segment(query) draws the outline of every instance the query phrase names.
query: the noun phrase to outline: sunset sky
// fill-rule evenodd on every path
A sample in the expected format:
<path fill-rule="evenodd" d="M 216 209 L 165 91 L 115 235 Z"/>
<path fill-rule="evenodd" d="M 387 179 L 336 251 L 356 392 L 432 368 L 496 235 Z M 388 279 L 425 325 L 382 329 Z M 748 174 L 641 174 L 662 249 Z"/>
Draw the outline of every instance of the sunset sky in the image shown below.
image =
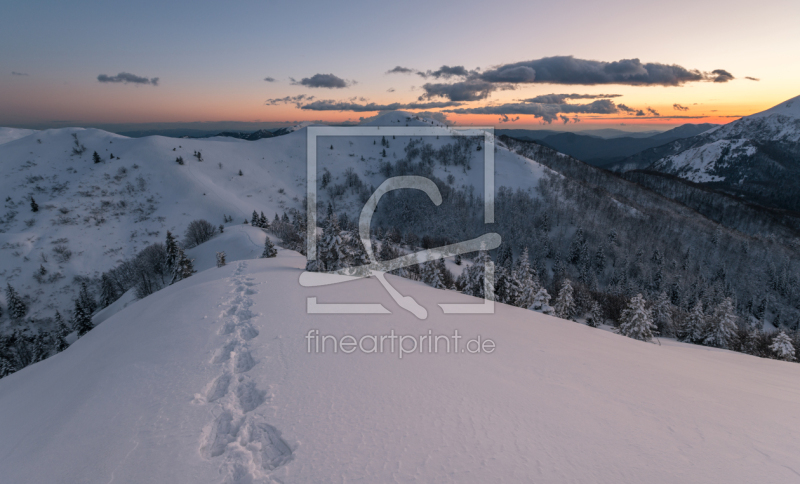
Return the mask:
<path fill-rule="evenodd" d="M 583 129 L 591 128 L 662 129 L 688 122 L 724 122 L 768 108 L 800 93 L 800 1 L 692 1 L 663 3 L 614 1 L 508 2 L 349 2 L 346 7 L 334 2 L 172 2 L 40 2 L 5 0 L 0 25 L 0 126 L 36 128 L 144 123 L 182 123 L 224 121 L 259 122 L 266 127 L 299 121 L 352 122 L 378 113 L 358 106 L 417 103 L 422 111 L 441 111 L 456 124 L 494 125 L 511 128 Z M 585 98 L 541 102 L 548 94 L 578 94 Z M 347 103 L 359 111 L 326 110 Z M 412 72 L 386 73 L 399 66 Z M 467 86 L 467 100 L 456 84 Z M 277 101 L 303 95 L 300 101 Z"/>

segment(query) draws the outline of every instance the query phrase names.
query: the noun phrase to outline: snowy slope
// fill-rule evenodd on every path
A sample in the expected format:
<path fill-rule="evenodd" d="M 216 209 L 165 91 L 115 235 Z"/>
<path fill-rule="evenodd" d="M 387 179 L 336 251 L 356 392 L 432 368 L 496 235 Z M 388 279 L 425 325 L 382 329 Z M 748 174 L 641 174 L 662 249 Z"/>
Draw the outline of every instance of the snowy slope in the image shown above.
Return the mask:
<path fill-rule="evenodd" d="M 710 130 L 698 136 L 673 142 L 667 154 L 653 163 L 649 169 L 672 174 L 697 182 L 715 182 L 724 180 L 731 184 L 740 184 L 746 180 L 767 181 L 777 172 L 781 177 L 793 175 L 797 168 L 790 160 L 800 153 L 800 95 L 767 110 Z"/>
<path fill-rule="evenodd" d="M 0 284 L 8 282 L 29 299 L 32 318 L 48 317 L 69 307 L 76 291 L 75 276 L 95 277 L 150 244 L 164 241 L 167 229 L 180 238 L 191 221 L 202 217 L 215 225 L 222 224 L 225 216 L 233 216 L 233 227 L 250 218 L 253 210 L 263 211 L 270 219 L 288 208 L 301 208 L 306 189 L 306 128 L 302 126 L 283 136 L 253 141 L 224 137 L 205 139 L 178 139 L 162 137 L 129 138 L 95 129 L 68 128 L 43 131 L 0 145 L 0 168 L 6 176 L 0 181 L 0 190 L 6 199 L 0 213 Z M 351 168 L 368 184 L 379 185 L 384 179 L 378 173 L 382 147 L 371 139 L 360 137 L 320 140 L 319 170 L 329 169 L 334 183 L 342 183 L 346 169 Z M 496 155 L 496 186 L 533 187 L 547 169 L 500 147 Z M 475 168 L 465 173 L 461 168 L 437 166 L 433 173 L 444 179 L 452 173 L 456 187 L 467 183 L 483 189 L 483 171 L 475 154 Z M 369 125 L 441 125 L 435 121 L 411 119 L 409 113 L 393 112 L 369 121 Z M 339 202 L 337 209 L 355 212 L 362 208 L 355 194 Z M 397 139 L 387 151 L 388 159 L 402 158 L 405 141 Z M 33 274 L 43 266 L 50 282 L 38 283 Z M 74 134 L 86 150 L 82 155 L 73 155 Z M 431 141 L 435 147 L 454 141 L 450 137 Z M 54 251 L 66 249 L 72 253 L 67 261 Z M 94 150 L 104 159 L 101 164 L 91 162 Z M 40 211 L 31 212 L 30 197 L 35 198 Z M 195 151 L 202 152 L 202 163 L 193 156 Z M 174 161 L 179 155 L 186 161 L 182 166 Z M 322 190 L 319 197 L 325 201 L 328 193 Z"/>
<path fill-rule="evenodd" d="M 277 258 L 246 261 L 207 270 L 132 305 L 104 322 L 62 353 L 0 380 L 0 465 L 5 483 L 127 482 L 192 483 L 428 482 L 445 483 L 531 482 L 544 483 L 789 483 L 800 476 L 800 366 L 680 343 L 650 344 L 500 304 L 493 316 L 445 316 L 435 307 L 437 302 L 474 302 L 472 298 L 389 276 L 400 293 L 412 295 L 432 313 L 424 323 L 397 307 L 374 279 L 312 289 L 300 288 L 298 281 L 305 259 L 285 250 Z M 385 354 L 308 354 L 305 336 L 312 328 L 326 335 L 409 335 L 461 333 L 466 341 L 479 335 L 496 343 L 493 354 L 411 354 L 401 359 L 386 348 Z M 308 295 L 325 302 L 382 302 L 393 315 L 306 315 L 305 308 Z"/>
<path fill-rule="evenodd" d="M 28 136 L 36 132 L 35 130 L 26 129 L 12 128 L 0 127 L 0 144 L 2 144 L 21 138 Z"/>

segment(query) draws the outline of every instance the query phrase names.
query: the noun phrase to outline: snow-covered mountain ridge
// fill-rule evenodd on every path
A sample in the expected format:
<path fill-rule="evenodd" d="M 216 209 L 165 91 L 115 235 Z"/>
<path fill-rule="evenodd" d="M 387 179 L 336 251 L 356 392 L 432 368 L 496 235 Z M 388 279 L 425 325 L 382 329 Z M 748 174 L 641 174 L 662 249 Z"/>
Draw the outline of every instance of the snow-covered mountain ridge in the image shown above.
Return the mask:
<path fill-rule="evenodd" d="M 796 211 L 800 209 L 797 195 L 800 191 L 800 161 L 800 95 L 760 113 L 748 116 L 693 137 L 676 141 L 664 146 L 645 151 L 619 164 L 625 170 L 646 168 L 655 171 L 671 174 L 697 183 L 707 183 L 712 187 L 753 201 L 768 206 Z"/>
<path fill-rule="evenodd" d="M 790 482 L 797 477 L 800 366 L 681 343 L 649 344 L 525 310 L 497 304 L 495 315 L 447 316 L 436 310 L 424 324 L 397 307 L 374 278 L 306 290 L 297 283 L 306 259 L 290 251 L 281 251 L 276 259 L 246 260 L 207 270 L 131 305 L 101 324 L 62 353 L 0 380 L 0 464 L 5 480 L 21 484 L 47 482 L 297 483 L 318 482 L 574 482 L 623 483 Z M 309 353 L 308 333 L 318 329 L 322 335 L 420 335 L 435 334 L 490 338 L 497 346 L 492 354 L 399 354 L 331 353 Z M 323 301 L 382 302 L 393 315 L 308 315 L 305 310 L 309 295 Z M 477 302 L 471 298 L 390 276 L 393 286 L 433 310 L 439 302 Z"/>
<path fill-rule="evenodd" d="M 9 130 L 11 140 L 0 145 L 0 168 L 6 174 L 0 184 L 4 199 L 4 211 L 0 213 L 0 278 L 29 298 L 30 318 L 48 317 L 69 308 L 76 291 L 75 277 L 97 278 L 100 274 L 153 242 L 163 242 L 167 229 L 180 238 L 189 222 L 205 218 L 215 225 L 235 226 L 249 219 L 253 210 L 262 211 L 271 219 L 289 208 L 301 208 L 306 191 L 306 123 L 279 137 L 250 141 L 224 137 L 205 139 L 178 139 L 162 137 L 129 138 L 95 129 L 68 128 L 31 132 Z M 367 183 L 377 185 L 383 180 L 379 174 L 383 146 L 370 139 L 330 139 L 336 150 L 329 150 L 320 140 L 320 169 L 329 169 L 333 183 L 341 182 L 349 168 Z M 533 186 L 548 169 L 501 148 L 497 155 L 497 185 L 516 187 Z M 444 179 L 451 174 L 455 185 L 483 186 L 482 171 L 450 168 L 438 168 L 435 173 Z M 372 125 L 442 125 L 431 120 L 418 120 L 403 112 L 393 112 L 368 122 Z M 387 149 L 387 160 L 404 156 L 401 146 Z M 340 207 L 358 204 L 353 196 L 339 200 Z M 94 164 L 92 154 L 97 152 L 102 162 Z M 433 144 L 445 144 L 453 140 L 433 140 Z M 37 203 L 38 211 L 32 212 L 31 198 Z"/>

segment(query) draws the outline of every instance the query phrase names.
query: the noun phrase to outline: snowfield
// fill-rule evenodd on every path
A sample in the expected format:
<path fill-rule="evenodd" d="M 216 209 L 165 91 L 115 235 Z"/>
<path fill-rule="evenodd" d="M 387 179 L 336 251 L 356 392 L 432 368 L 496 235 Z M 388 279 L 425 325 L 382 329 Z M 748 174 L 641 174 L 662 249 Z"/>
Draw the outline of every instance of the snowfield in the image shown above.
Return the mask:
<path fill-rule="evenodd" d="M 306 123 L 279 137 L 248 141 L 233 138 L 181 139 L 163 137 L 129 138 L 95 129 L 68 128 L 26 133 L 5 129 L 20 139 L 0 144 L 0 169 L 5 174 L 0 184 L 4 205 L 0 210 L 0 281 L 11 283 L 19 293 L 29 298 L 30 318 L 44 318 L 71 308 L 77 289 L 75 276 L 95 278 L 154 242 L 164 242 L 167 229 L 180 239 L 190 221 L 203 218 L 215 225 L 237 226 L 250 219 L 253 209 L 264 213 L 270 219 L 290 208 L 304 209 L 303 198 L 306 193 Z M 381 156 L 382 145 L 373 138 L 359 137 L 351 138 L 319 138 L 318 171 L 329 169 L 333 184 L 342 183 L 349 167 L 368 185 L 378 186 L 384 179 L 378 172 L 381 161 L 404 158 L 404 140 L 391 140 L 386 159 Z M 500 147 L 496 154 L 496 185 L 525 189 L 535 186 L 548 168 Z M 465 171 L 460 167 L 435 167 L 434 174 L 443 179 L 452 174 L 454 186 L 478 186 L 477 194 L 483 194 L 482 152 L 475 152 L 472 170 Z M 414 119 L 406 112 L 390 112 L 367 123 L 376 126 L 431 126 L 430 122 Z M 358 213 L 362 203 L 352 194 L 338 201 L 337 210 Z M 453 142 L 455 138 L 425 139 L 436 147 Z M 42 266 L 48 272 L 44 282 L 39 282 L 34 276 Z M 103 161 L 94 164 L 92 154 L 96 151 Z M 37 202 L 39 210 L 32 213 L 31 198 Z M 77 146 L 86 148 L 82 154 L 72 153 Z M 326 200 L 329 194 L 322 189 L 319 199 Z M 184 158 L 183 166 L 176 162 L 178 156 Z M 193 155 L 201 152 L 202 162 Z"/>
<path fill-rule="evenodd" d="M 800 479 L 800 365 L 674 342 L 644 343 L 586 326 L 499 304 L 494 315 L 444 316 L 435 305 L 440 302 L 477 302 L 473 298 L 389 276 L 393 286 L 430 309 L 425 322 L 398 308 L 374 278 L 309 289 L 297 283 L 306 259 L 291 251 L 280 250 L 277 258 L 235 261 L 222 268 L 210 268 L 133 304 L 113 315 L 65 351 L 0 380 L 0 463 L 4 482 L 23 483 L 125 482 L 214 483 L 430 482 L 443 483 L 533 482 L 544 483 L 789 483 Z M 374 354 L 311 353 L 306 335 L 316 330 L 325 335 L 426 335 L 451 335 L 456 329 L 465 342 L 479 335 L 497 345 L 491 354 L 446 353 Z M 305 309 L 309 295 L 323 302 L 381 302 L 393 315 L 307 315 Z M 248 232 L 230 233 L 226 246 L 236 245 L 246 254 Z"/>

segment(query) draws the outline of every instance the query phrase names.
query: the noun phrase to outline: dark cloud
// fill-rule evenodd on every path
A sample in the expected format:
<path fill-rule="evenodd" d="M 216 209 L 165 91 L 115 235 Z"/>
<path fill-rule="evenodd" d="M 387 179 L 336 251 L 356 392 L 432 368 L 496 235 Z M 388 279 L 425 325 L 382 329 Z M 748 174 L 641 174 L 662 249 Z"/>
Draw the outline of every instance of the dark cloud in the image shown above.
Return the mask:
<path fill-rule="evenodd" d="M 454 76 L 461 76 L 465 80 L 450 84 L 430 83 L 424 85 L 425 98 L 444 97 L 454 101 L 472 101 L 484 99 L 492 92 L 499 89 L 513 89 L 515 85 L 535 83 L 575 85 L 598 85 L 607 84 L 679 86 L 689 82 L 709 81 L 724 82 L 734 78 L 727 71 L 715 70 L 710 74 L 676 65 L 656 63 L 643 63 L 638 59 L 626 59 L 610 62 L 581 59 L 577 59 L 571 56 L 556 56 L 503 65 L 482 72 L 478 70 L 468 71 L 462 66 L 450 67 L 445 65 L 437 71 L 417 72 L 424 77 L 448 78 Z"/>
<path fill-rule="evenodd" d="M 103 83 L 120 83 L 129 84 L 127 83 L 149 85 L 157 86 L 159 81 L 158 77 L 148 79 L 148 78 L 139 76 L 125 72 L 121 72 L 115 76 L 109 76 L 104 74 L 98 75 L 97 80 Z"/>
<path fill-rule="evenodd" d="M 275 82 L 275 79 L 272 77 L 265 77 L 263 80 L 270 83 Z"/>
<path fill-rule="evenodd" d="M 492 92 L 499 89 L 514 89 L 511 85 L 496 84 L 478 79 L 472 79 L 464 81 L 450 84 L 438 83 L 427 83 L 421 87 L 426 91 L 419 99 L 430 99 L 436 97 L 443 97 L 453 101 L 474 101 L 484 99 Z"/>
<path fill-rule="evenodd" d="M 612 114 L 620 112 L 618 108 L 613 101 L 606 99 L 600 99 L 587 104 L 552 104 L 530 103 L 509 103 L 500 105 L 469 108 L 449 109 L 445 112 L 460 114 L 528 115 L 541 118 L 548 123 L 558 119 L 558 114 L 575 114 L 580 113 L 603 114 Z"/>
<path fill-rule="evenodd" d="M 721 83 L 727 82 L 734 79 L 734 76 L 727 71 L 720 69 L 716 69 L 718 70 L 713 70 L 711 74 L 715 76 L 713 80 L 714 82 Z"/>
<path fill-rule="evenodd" d="M 467 77 L 472 73 L 462 66 L 452 66 L 443 65 L 438 70 L 434 71 L 429 70 L 425 72 L 418 71 L 417 74 L 424 78 L 432 77 L 437 79 L 441 78 L 448 79 L 452 77 Z"/>
<path fill-rule="evenodd" d="M 395 92 L 395 89 L 391 87 L 388 90 L 387 88 L 387 92 Z"/>
<path fill-rule="evenodd" d="M 523 100 L 523 102 L 553 104 L 561 104 L 568 100 L 577 99 L 604 99 L 620 97 L 623 95 L 619 94 L 599 94 L 595 95 L 589 94 L 548 94 L 544 95 L 540 95 L 533 98 Z"/>
<path fill-rule="evenodd" d="M 400 66 L 397 66 L 392 69 L 387 71 L 386 74 L 393 74 L 397 73 L 404 74 L 410 74 L 416 72 L 418 72 L 414 69 L 408 68 Z"/>
<path fill-rule="evenodd" d="M 757 78 L 746 76 L 745 79 L 755 81 L 761 81 L 759 80 L 761 79 Z"/>
<path fill-rule="evenodd" d="M 683 106 L 677 103 L 673 104 L 673 110 L 684 111 L 688 111 L 690 108 Z"/>
<path fill-rule="evenodd" d="M 294 84 L 314 88 L 327 88 L 331 89 L 340 88 L 345 88 L 355 83 L 354 81 L 348 81 L 331 74 L 316 74 L 309 78 L 304 78 L 299 81 L 292 80 Z"/>
<path fill-rule="evenodd" d="M 513 118 L 511 118 L 503 113 L 500 118 L 499 117 L 498 122 L 502 124 L 502 123 L 515 122 L 519 120 L 521 116 L 517 116 Z"/>
<path fill-rule="evenodd" d="M 629 107 L 627 105 L 623 104 L 618 104 L 617 107 L 619 111 L 621 111 L 629 113 L 636 113 L 637 110 Z"/>
<path fill-rule="evenodd" d="M 298 106 L 303 110 L 324 111 L 341 111 L 364 112 L 406 110 L 429 109 L 437 109 L 441 108 L 458 106 L 462 103 L 447 101 L 449 102 L 429 102 L 378 104 L 374 103 L 360 104 L 352 102 L 346 102 L 330 100 L 319 100 Z"/>
<path fill-rule="evenodd" d="M 301 107 L 301 103 L 306 102 L 310 102 L 314 100 L 316 96 L 308 96 L 304 94 L 301 94 L 296 96 L 287 96 L 283 98 L 279 98 L 269 99 L 265 101 L 265 105 L 271 105 L 286 104 L 293 103 L 299 108 Z"/>
<path fill-rule="evenodd" d="M 705 80 L 705 76 L 698 70 L 687 69 L 681 66 L 656 63 L 643 63 L 638 59 L 626 59 L 612 62 L 578 59 L 571 56 L 556 56 L 504 65 L 484 72 L 479 77 L 489 82 L 522 83 L 578 84 L 585 85 L 610 84 L 675 86 L 690 82 Z"/>
<path fill-rule="evenodd" d="M 26 73 L 24 73 L 13 71 L 11 73 L 12 76 L 28 76 L 28 74 Z"/>
<path fill-rule="evenodd" d="M 647 112 L 648 112 L 654 116 L 660 116 L 660 113 L 659 113 L 650 107 L 648 107 L 646 108 Z"/>

